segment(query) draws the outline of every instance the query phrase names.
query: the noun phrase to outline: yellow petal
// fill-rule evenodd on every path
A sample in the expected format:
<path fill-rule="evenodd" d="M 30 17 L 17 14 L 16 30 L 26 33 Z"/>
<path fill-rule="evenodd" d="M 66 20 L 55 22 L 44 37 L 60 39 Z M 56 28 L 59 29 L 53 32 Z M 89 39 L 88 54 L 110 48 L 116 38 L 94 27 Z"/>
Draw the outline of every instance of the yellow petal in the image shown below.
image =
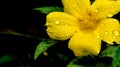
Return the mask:
<path fill-rule="evenodd" d="M 101 45 L 101 40 L 97 38 L 95 33 L 91 32 L 89 33 L 85 33 L 78 31 L 80 32 L 75 33 L 75 35 L 70 39 L 68 47 L 74 52 L 75 56 L 84 56 L 89 54 L 98 55 L 99 51 L 100 53 Z"/>
<path fill-rule="evenodd" d="M 90 11 L 92 12 L 90 12 L 92 16 L 95 16 L 93 17 L 99 20 L 107 17 L 111 17 L 116 14 L 120 11 L 120 0 L 114 1 L 116 0 L 107 0 L 101 1 L 103 0 L 99 1 L 100 0 L 96 1 L 92 4 L 91 9 Z"/>
<path fill-rule="evenodd" d="M 48 34 L 51 38 L 59 40 L 64 40 L 68 39 L 78 30 L 79 30 L 78 26 L 79 28 L 79 21 L 74 17 L 68 14 L 61 12 L 54 12 L 49 14 L 48 14 L 46 19 L 48 20 L 46 20 L 47 32 Z"/>
<path fill-rule="evenodd" d="M 94 31 L 99 33 L 98 38 L 99 38 L 106 42 L 110 44 L 114 44 L 112 43 L 115 42 L 119 44 L 120 42 L 120 34 L 119 36 L 120 32 L 120 25 L 118 20 L 111 18 L 106 18 L 108 19 L 103 19 L 99 24 L 96 30 Z"/>
<path fill-rule="evenodd" d="M 64 7 L 64 11 L 70 14 L 75 16 L 80 19 L 82 19 L 88 15 L 88 8 L 90 5 L 90 0 L 62 0 L 63 5 Z"/>

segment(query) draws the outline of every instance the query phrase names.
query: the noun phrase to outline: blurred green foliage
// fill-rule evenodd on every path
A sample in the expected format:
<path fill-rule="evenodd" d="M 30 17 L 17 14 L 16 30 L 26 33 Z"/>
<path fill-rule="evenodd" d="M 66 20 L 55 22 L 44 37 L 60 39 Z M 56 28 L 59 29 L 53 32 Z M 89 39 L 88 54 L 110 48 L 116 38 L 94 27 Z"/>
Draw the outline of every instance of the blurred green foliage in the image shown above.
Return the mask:
<path fill-rule="evenodd" d="M 11 62 L 16 59 L 16 57 L 11 55 L 2 55 L 4 56 L 0 57 L 0 65 L 5 64 Z"/>
<path fill-rule="evenodd" d="M 44 52 L 50 47 L 53 45 L 54 45 L 58 42 L 57 41 L 50 39 L 45 40 L 45 38 L 43 41 L 39 43 L 40 44 L 36 47 L 35 56 L 34 54 L 34 59 L 38 59 L 37 58 L 40 54 Z"/>
<path fill-rule="evenodd" d="M 61 7 L 56 7 L 58 6 L 54 7 L 56 6 L 52 7 L 41 7 L 35 8 L 32 10 L 36 10 L 40 11 L 40 13 L 46 14 L 56 11 L 63 12 L 63 8 Z"/>

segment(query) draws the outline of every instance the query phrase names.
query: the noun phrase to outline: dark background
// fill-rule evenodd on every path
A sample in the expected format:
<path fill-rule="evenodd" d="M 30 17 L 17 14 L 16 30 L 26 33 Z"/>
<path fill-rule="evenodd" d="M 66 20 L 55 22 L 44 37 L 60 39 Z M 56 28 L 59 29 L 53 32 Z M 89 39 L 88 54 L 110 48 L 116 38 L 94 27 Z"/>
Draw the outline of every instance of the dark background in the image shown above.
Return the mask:
<path fill-rule="evenodd" d="M 61 1 L 62 0 L 2 0 L 4 1 L 0 1 L 0 26 L 2 30 L 5 29 L 11 29 L 19 32 L 31 34 L 38 34 L 43 35 L 41 34 L 40 33 L 42 28 L 43 29 L 44 29 L 43 26 L 45 23 L 45 16 L 47 15 L 41 14 L 39 13 L 41 12 L 33 10 L 33 8 L 39 7 L 50 6 L 62 6 Z M 42 32 L 43 34 L 43 31 Z"/>
<path fill-rule="evenodd" d="M 64 42 L 64 44 L 66 44 L 66 45 L 62 45 L 60 44 L 63 44 L 63 42 L 59 42 L 60 46 L 54 46 L 49 49 L 54 49 L 57 51 L 52 50 L 48 50 L 49 54 L 50 52 L 49 57 L 45 57 L 43 54 L 39 56 L 40 57 L 36 60 L 34 60 L 34 54 L 36 46 L 39 44 L 40 40 L 34 38 L 30 38 L 25 36 L 18 36 L 10 34 L 6 34 L 0 33 L 0 58 L 4 56 L 9 56 L 12 60 L 8 62 L 3 63 L 2 65 L 0 62 L 0 67 L 50 67 L 48 66 L 57 67 L 66 67 L 67 62 L 65 62 L 70 60 L 68 56 L 70 56 L 71 54 L 69 51 L 67 47 L 67 42 L 66 43 Z M 39 7 L 50 6 L 62 6 L 61 0 L 4 0 L 0 1 L 0 31 L 5 32 L 9 32 L 13 31 L 24 34 L 29 35 L 30 35 L 41 38 L 49 38 L 49 37 L 46 32 L 45 22 L 46 18 L 46 14 L 42 14 L 38 11 L 33 10 L 33 8 Z M 63 60 L 60 59 L 57 54 L 54 53 L 63 53 L 65 54 L 67 58 Z M 75 57 L 74 56 L 73 53 L 72 55 L 71 58 Z"/>

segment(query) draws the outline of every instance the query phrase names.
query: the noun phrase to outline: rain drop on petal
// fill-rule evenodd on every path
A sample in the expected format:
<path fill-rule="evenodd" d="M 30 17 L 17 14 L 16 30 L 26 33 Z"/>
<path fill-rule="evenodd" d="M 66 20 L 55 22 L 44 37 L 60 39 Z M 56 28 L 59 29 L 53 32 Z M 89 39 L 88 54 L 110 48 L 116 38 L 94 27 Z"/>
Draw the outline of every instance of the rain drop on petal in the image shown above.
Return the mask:
<path fill-rule="evenodd" d="M 115 30 L 114 32 L 113 30 L 113 34 L 116 36 L 119 36 L 119 32 Z"/>
<path fill-rule="evenodd" d="M 105 33 L 106 34 L 108 34 L 107 30 Z"/>
<path fill-rule="evenodd" d="M 108 14 L 108 17 L 112 17 L 114 15 L 112 14 Z"/>
<path fill-rule="evenodd" d="M 59 24 L 60 22 L 59 21 L 55 21 L 55 24 Z"/>

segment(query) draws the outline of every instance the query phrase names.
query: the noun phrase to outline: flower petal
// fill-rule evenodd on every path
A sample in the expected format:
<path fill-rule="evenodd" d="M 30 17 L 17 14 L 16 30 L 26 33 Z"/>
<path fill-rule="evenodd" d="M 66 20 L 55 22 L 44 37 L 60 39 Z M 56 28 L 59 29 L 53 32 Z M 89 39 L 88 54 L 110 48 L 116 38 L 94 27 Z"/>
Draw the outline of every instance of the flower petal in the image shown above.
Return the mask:
<path fill-rule="evenodd" d="M 101 40 L 97 38 L 95 33 L 94 32 L 86 33 L 80 32 L 76 32 L 78 33 L 74 33 L 76 34 L 71 38 L 69 42 L 69 46 L 68 47 L 74 52 L 75 56 L 84 56 L 89 54 L 98 55 L 99 51 L 100 53 L 101 45 Z"/>
<path fill-rule="evenodd" d="M 96 0 L 92 5 L 91 8 L 90 12 L 91 10 L 91 15 L 92 15 L 97 19 L 99 20 L 107 17 L 111 17 L 119 12 L 120 12 L 120 0 L 115 1 L 117 0 L 103 0 L 105 1 L 100 0 Z"/>
<path fill-rule="evenodd" d="M 111 18 L 105 18 L 107 19 L 103 19 L 99 24 L 96 30 L 95 31 L 99 33 L 98 38 L 99 38 L 106 42 L 110 44 L 114 44 L 112 43 L 115 42 L 119 44 L 120 44 L 120 34 L 119 36 L 120 32 L 120 25 L 118 20 Z"/>
<path fill-rule="evenodd" d="M 68 14 L 61 12 L 53 12 L 47 15 L 46 25 L 47 27 L 47 32 L 50 37 L 54 39 L 63 40 L 69 39 L 77 30 L 79 30 L 78 26 L 79 28 L 79 21 L 74 17 Z"/>
<path fill-rule="evenodd" d="M 80 19 L 82 19 L 86 16 L 88 15 L 88 8 L 90 5 L 90 0 L 62 0 L 63 5 L 64 7 L 64 11 L 70 14 L 75 16 Z"/>

